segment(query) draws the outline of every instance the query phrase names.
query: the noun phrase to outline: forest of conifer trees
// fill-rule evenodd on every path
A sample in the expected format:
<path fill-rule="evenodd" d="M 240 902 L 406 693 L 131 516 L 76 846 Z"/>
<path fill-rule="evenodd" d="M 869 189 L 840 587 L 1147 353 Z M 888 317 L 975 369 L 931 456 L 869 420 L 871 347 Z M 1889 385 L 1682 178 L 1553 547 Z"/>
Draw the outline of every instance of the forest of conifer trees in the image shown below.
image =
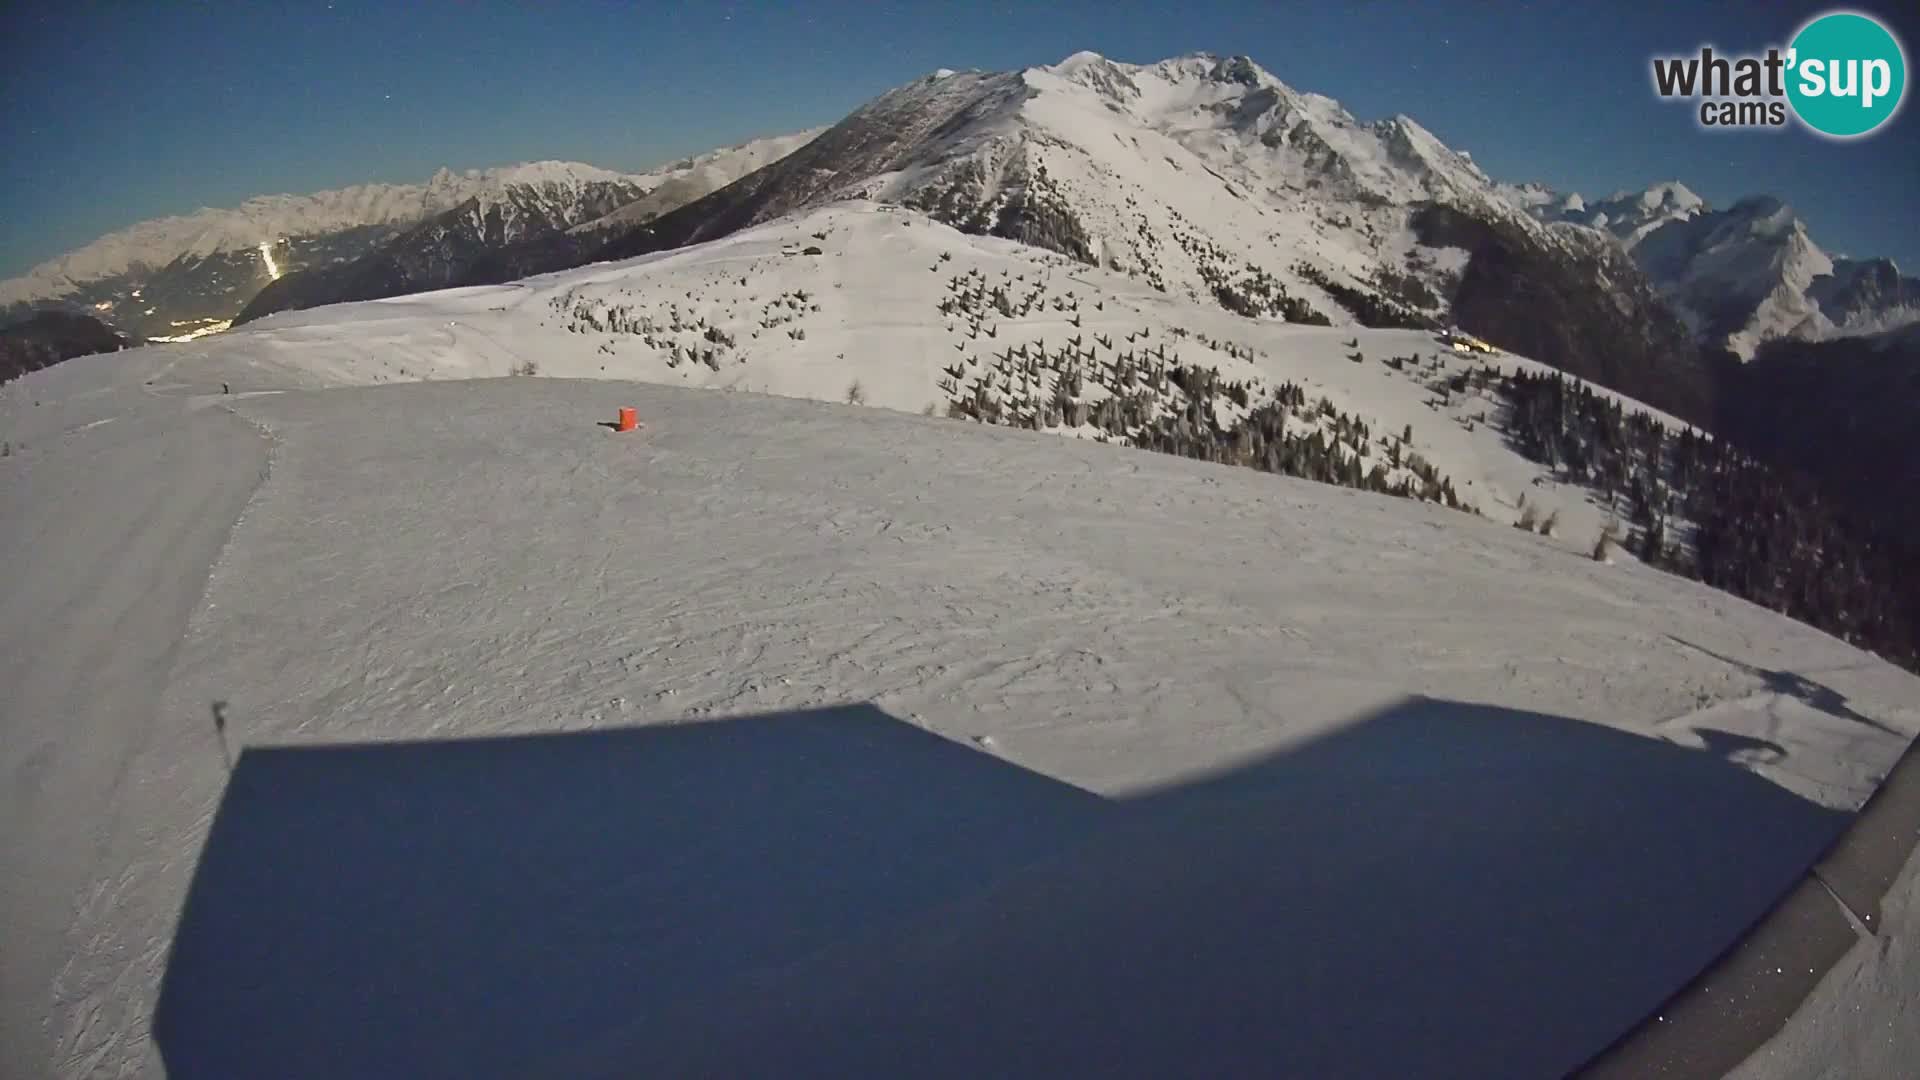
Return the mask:
<path fill-rule="evenodd" d="M 1623 544 L 1648 564 L 1697 580 L 1816 627 L 1912 670 L 1920 670 L 1920 551 L 1864 521 L 1850 508 L 1824 495 L 1806 477 L 1762 462 L 1730 445 L 1687 429 L 1675 434 L 1645 412 L 1628 412 L 1617 402 L 1563 376 L 1521 373 L 1491 376 L 1508 408 L 1506 435 L 1518 452 L 1595 491 L 1625 522 Z"/>

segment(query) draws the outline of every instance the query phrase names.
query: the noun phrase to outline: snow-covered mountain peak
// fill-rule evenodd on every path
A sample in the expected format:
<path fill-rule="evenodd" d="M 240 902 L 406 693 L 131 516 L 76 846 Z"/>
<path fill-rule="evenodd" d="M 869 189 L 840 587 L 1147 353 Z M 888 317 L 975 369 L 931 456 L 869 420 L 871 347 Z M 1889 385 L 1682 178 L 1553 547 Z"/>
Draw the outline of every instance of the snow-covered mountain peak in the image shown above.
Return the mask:
<path fill-rule="evenodd" d="M 1045 90 L 1051 79 L 1086 87 L 1120 103 L 1138 102 L 1145 115 L 1164 113 L 1171 109 L 1236 101 L 1263 90 L 1280 91 L 1279 95 L 1266 95 L 1265 101 L 1283 97 L 1296 104 L 1303 97 L 1246 56 L 1221 57 L 1205 52 L 1192 53 L 1144 65 L 1118 62 L 1091 51 L 1080 51 L 1058 63 L 1028 70 L 1029 81 Z"/>
<path fill-rule="evenodd" d="M 1508 199 L 1475 163 L 1406 115 L 1363 123 L 1332 98 L 1295 90 L 1248 58 L 1195 53 L 1137 65 L 1083 50 L 1053 64 L 1000 73 L 974 71 L 917 79 L 874 98 L 797 153 L 674 215 L 612 240 L 601 257 L 620 258 L 690 244 L 839 200 L 862 199 L 906 205 L 963 229 L 1016 239 L 1140 277 L 1166 293 L 1216 301 L 1240 313 L 1346 325 L 1362 307 L 1368 320 L 1391 318 L 1410 324 L 1441 318 L 1467 252 L 1460 246 L 1426 250 L 1412 219 L 1431 203 L 1446 203 L 1481 221 L 1499 221 L 1515 241 L 1566 250 L 1569 242 Z"/>
<path fill-rule="evenodd" d="M 1702 205 L 1634 233 L 1634 254 L 1639 263 L 1709 339 L 1723 342 L 1738 355 L 1750 357 L 1760 343 L 1778 336 L 1824 337 L 1834 326 L 1809 291 L 1816 279 L 1832 276 L 1835 263 L 1812 239 L 1791 206 L 1772 196 L 1748 196 L 1724 211 L 1712 212 Z"/>
<path fill-rule="evenodd" d="M 1728 209 L 1728 227 L 1740 229 L 1750 236 L 1785 238 L 1795 234 L 1805 235 L 1804 224 L 1790 206 L 1776 197 L 1765 195 L 1751 195 L 1742 198 Z"/>
<path fill-rule="evenodd" d="M 1034 70 L 1068 82 L 1087 87 L 1117 102 L 1124 103 L 1138 99 L 1141 91 L 1131 76 L 1139 69 L 1135 66 L 1117 63 L 1091 51 L 1080 51 L 1057 64 Z"/>
<path fill-rule="evenodd" d="M 1713 250 L 1728 249 L 1735 245 L 1744 245 L 1751 249 L 1742 254 L 1755 255 L 1764 247 L 1770 264 L 1778 266 L 1786 260 L 1803 260 L 1813 275 L 1831 272 L 1831 258 L 1812 241 L 1804 223 L 1788 204 L 1773 196 L 1757 195 L 1742 198 L 1722 214 L 1709 216 L 1700 248 Z"/>
<path fill-rule="evenodd" d="M 1677 179 L 1588 201 L 1573 193 L 1561 196 L 1536 185 L 1501 188 L 1509 200 L 1548 222 L 1579 225 L 1610 235 L 1625 248 L 1697 334 L 1708 343 L 1749 358 L 1768 339 L 1786 336 L 1814 339 L 1871 332 L 1920 321 L 1920 286 L 1885 259 L 1850 260 L 1822 250 L 1790 205 L 1772 195 L 1748 195 L 1719 211 Z"/>
<path fill-rule="evenodd" d="M 1236 85 L 1251 89 L 1284 85 L 1278 78 L 1245 55 L 1222 56 L 1209 52 L 1202 51 L 1169 58 L 1148 66 L 1160 77 L 1172 81 L 1190 81 Z"/>
<path fill-rule="evenodd" d="M 1706 201 L 1677 180 L 1651 185 L 1640 197 L 1641 205 L 1649 209 L 1664 207 L 1679 211 L 1703 209 Z"/>
<path fill-rule="evenodd" d="M 1601 230 L 1614 236 L 1627 250 L 1633 250 L 1652 232 L 1671 222 L 1688 220 L 1711 210 L 1706 201 L 1677 180 L 1654 184 L 1642 190 L 1619 190 L 1599 199 L 1589 200 L 1576 193 L 1536 200 L 1521 200 L 1532 212 L 1550 221 L 1565 221 Z"/>
<path fill-rule="evenodd" d="M 1406 115 L 1398 114 L 1373 126 L 1396 163 L 1443 183 L 1459 192 L 1478 192 L 1491 186 L 1492 182 L 1467 154 L 1451 149 L 1431 132 Z"/>
<path fill-rule="evenodd" d="M 479 172 L 476 177 L 496 186 L 529 185 L 556 185 L 576 187 L 591 183 L 645 183 L 650 177 L 616 172 L 577 162 L 546 160 L 525 163 Z"/>
<path fill-rule="evenodd" d="M 1360 122 L 1335 99 L 1294 89 L 1247 57 L 1194 53 L 1142 65 L 1117 62 L 1092 52 L 1079 52 L 1054 65 L 1027 70 L 1023 76 L 1038 98 L 1094 94 L 1084 107 L 1101 107 L 1172 139 L 1207 160 L 1207 166 L 1223 176 L 1238 174 L 1250 187 L 1271 187 L 1270 174 L 1280 172 L 1291 189 L 1330 181 L 1342 192 L 1403 203 L 1436 196 L 1482 199 L 1492 184 L 1478 167 L 1406 115 L 1370 124 Z M 1024 110 L 1031 118 L 1064 117 L 1069 103 L 1042 101 Z M 1059 137 L 1078 142 L 1086 133 L 1058 120 L 1048 125 Z"/>
<path fill-rule="evenodd" d="M 1050 70 L 1065 77 L 1071 77 L 1081 71 L 1094 66 L 1111 66 L 1113 62 L 1097 52 L 1090 50 L 1079 50 L 1056 64 L 1049 66 Z"/>
<path fill-rule="evenodd" d="M 1706 204 L 1702 198 L 1676 179 L 1653 184 L 1642 190 L 1617 189 L 1599 202 L 1620 206 L 1635 205 L 1649 211 L 1665 208 L 1676 210 L 1703 208 Z"/>

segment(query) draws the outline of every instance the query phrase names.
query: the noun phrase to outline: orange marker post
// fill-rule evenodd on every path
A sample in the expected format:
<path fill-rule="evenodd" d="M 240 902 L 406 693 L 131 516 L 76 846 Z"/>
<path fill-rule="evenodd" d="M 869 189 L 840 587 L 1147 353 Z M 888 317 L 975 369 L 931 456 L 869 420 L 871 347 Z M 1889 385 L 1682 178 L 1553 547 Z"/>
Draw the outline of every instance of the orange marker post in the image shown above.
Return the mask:
<path fill-rule="evenodd" d="M 617 432 L 632 432 L 638 427 L 637 409 L 632 407 L 620 407 L 618 415 Z"/>

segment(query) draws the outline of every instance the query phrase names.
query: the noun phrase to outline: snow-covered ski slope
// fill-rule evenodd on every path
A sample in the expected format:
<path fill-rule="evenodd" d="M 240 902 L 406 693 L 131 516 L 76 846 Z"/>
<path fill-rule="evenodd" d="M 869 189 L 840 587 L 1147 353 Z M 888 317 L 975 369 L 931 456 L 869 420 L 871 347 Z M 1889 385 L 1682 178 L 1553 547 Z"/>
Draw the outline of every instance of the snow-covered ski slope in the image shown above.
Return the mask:
<path fill-rule="evenodd" d="M 1593 564 L 1575 523 L 1556 541 L 1506 527 L 1533 474 L 1467 406 L 1426 407 L 1427 389 L 1375 357 L 1436 350 L 1420 334 L 1286 327 L 1240 319 L 900 211 L 848 205 L 669 255 L 521 283 L 291 314 L 203 342 L 79 358 L 0 391 L 0 547 L 11 573 L 0 593 L 0 771 L 10 787 L 0 894 L 9 936 L 0 1037 L 20 1075 L 650 1075 L 803 1066 L 897 1070 L 1226 1067 L 1281 1060 L 1300 1073 L 1547 1075 L 1569 1069 L 1648 1012 L 1760 914 L 1844 825 L 1920 728 L 1920 681 L 1803 625 L 1632 562 Z M 974 371 L 1011 345 L 1133 335 L 1239 379 L 1302 382 L 1389 433 L 1401 427 L 1488 517 L 1047 433 L 923 416 L 949 363 Z M 985 278 L 1040 290 L 1028 314 L 942 317 L 938 304 Z M 647 427 L 621 436 L 599 425 L 632 404 Z M 870 405 L 840 404 L 857 379 Z"/>
<path fill-rule="evenodd" d="M 1435 386 L 1476 366 L 1550 370 L 1523 357 L 1458 355 L 1425 331 L 1309 327 L 1233 316 L 1206 299 L 1175 298 L 1135 280 L 1013 242 L 969 235 L 897 207 L 862 202 L 837 205 L 679 251 L 528 280 L 278 316 L 243 332 L 200 344 L 203 352 L 255 366 L 274 384 L 323 385 L 502 375 L 532 367 L 539 375 L 631 379 L 845 402 L 855 384 L 868 405 L 943 416 L 987 381 L 997 402 L 1048 401 L 1071 365 L 1083 372 L 1081 397 L 1091 404 L 1113 395 L 1095 382 L 1095 369 L 1156 363 L 1218 368 L 1224 379 L 1248 382 L 1253 403 L 1288 381 L 1304 388 L 1308 400 L 1294 431 L 1306 431 L 1321 397 L 1372 428 L 1366 467 L 1382 462 L 1411 425 L 1413 437 L 1402 449 L 1421 455 L 1452 480 L 1463 502 L 1496 521 L 1515 521 L 1523 497 L 1543 515 L 1559 511 L 1558 543 L 1587 550 L 1608 514 L 1587 495 L 1509 450 L 1497 427 L 1498 405 L 1487 392 L 1440 394 Z M 1095 427 L 1068 428 L 1063 420 L 1054 430 L 1094 438 Z M 1159 407 L 1178 410 L 1182 398 L 1170 391 Z M 1397 356 L 1417 361 L 1397 371 L 1386 363 Z"/>

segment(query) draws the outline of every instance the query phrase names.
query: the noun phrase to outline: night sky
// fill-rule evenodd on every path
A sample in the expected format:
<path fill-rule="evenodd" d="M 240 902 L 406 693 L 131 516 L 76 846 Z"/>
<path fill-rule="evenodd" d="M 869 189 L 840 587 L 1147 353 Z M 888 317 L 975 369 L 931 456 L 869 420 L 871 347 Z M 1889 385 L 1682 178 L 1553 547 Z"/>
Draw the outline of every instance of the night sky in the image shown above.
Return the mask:
<path fill-rule="evenodd" d="M 1871 139 L 1833 144 L 1799 129 L 1704 133 L 1687 105 L 1656 100 L 1647 73 L 1651 55 L 1695 53 L 1702 43 L 1741 53 L 1780 43 L 1825 4 L 1224 3 L 1220 2 L 875 3 L 542 5 L 410 0 L 403 2 L 140 4 L 13 0 L 0 15 L 4 153 L 0 161 L 0 277 L 137 221 L 272 192 L 305 192 L 371 181 L 418 182 L 442 165 L 465 168 L 555 157 L 632 170 L 733 141 L 833 122 L 868 98 L 939 67 L 1005 69 L 1055 62 L 1082 48 L 1138 63 L 1194 51 L 1248 55 L 1293 87 L 1331 95 L 1364 121 L 1405 112 L 1504 181 L 1535 180 L 1591 196 L 1677 178 L 1720 207 L 1747 193 L 1772 192 L 1792 204 L 1831 253 L 1894 256 L 1910 274 L 1920 269 L 1920 112 L 1911 105 Z M 1912 56 L 1920 46 L 1920 23 L 1910 2 L 1851 4 L 1892 23 Z"/>

